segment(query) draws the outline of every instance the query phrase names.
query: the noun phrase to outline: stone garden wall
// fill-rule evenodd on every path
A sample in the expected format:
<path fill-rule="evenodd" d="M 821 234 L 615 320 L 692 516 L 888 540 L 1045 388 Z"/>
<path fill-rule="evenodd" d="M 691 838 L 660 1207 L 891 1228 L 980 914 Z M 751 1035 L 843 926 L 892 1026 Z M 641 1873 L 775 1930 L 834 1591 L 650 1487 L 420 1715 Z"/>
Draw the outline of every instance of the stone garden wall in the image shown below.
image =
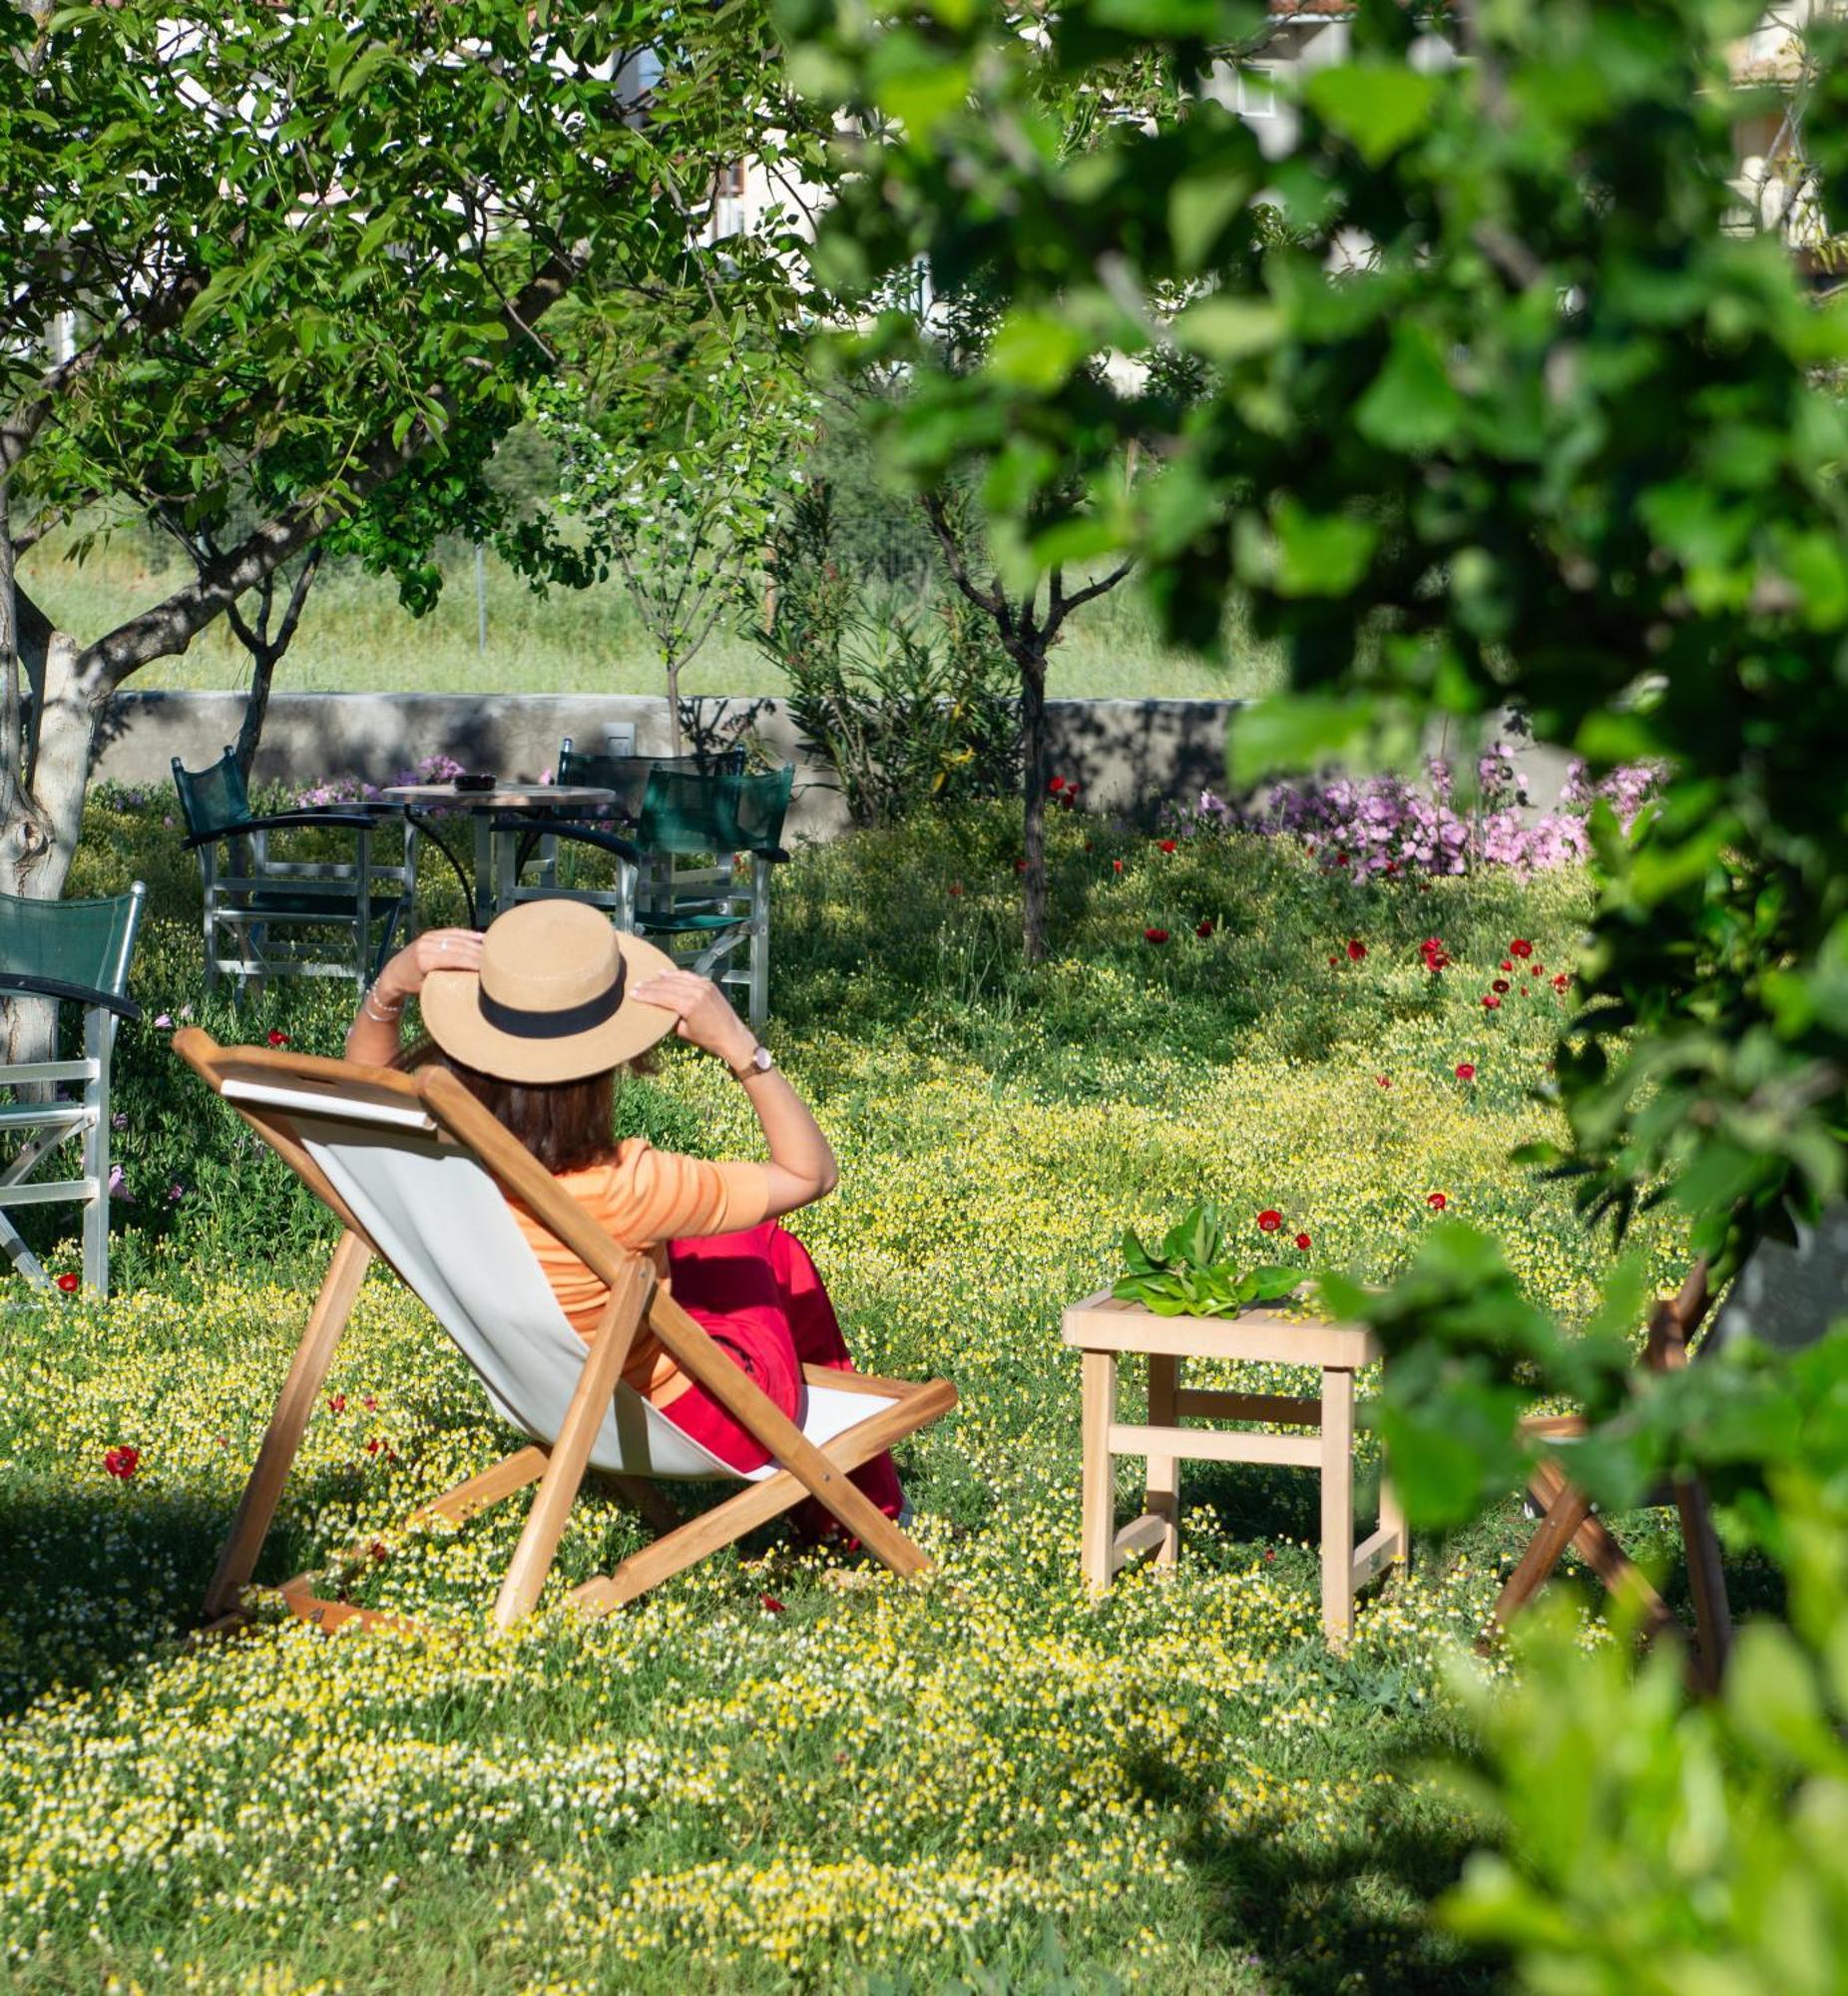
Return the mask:
<path fill-rule="evenodd" d="M 669 709 L 660 697 L 278 694 L 271 700 L 256 776 L 299 788 L 336 777 L 357 777 L 379 784 L 438 751 L 505 777 L 531 779 L 555 764 L 561 739 L 570 735 L 581 748 L 601 749 L 607 729 L 632 730 L 635 753 L 669 752 Z M 1241 703 L 1191 700 L 1054 700 L 1048 706 L 1055 769 L 1080 783 L 1088 808 L 1151 820 L 1164 802 L 1190 802 L 1203 786 L 1223 790 L 1226 741 Z M 104 728 L 98 775 L 124 784 L 149 785 L 169 781 L 171 757 L 195 769 L 215 758 L 237 732 L 243 702 L 239 694 L 159 692 L 123 695 L 114 703 Z M 790 834 L 824 838 L 842 826 L 845 814 L 824 770 L 806 763 L 780 701 L 752 698 L 695 702 L 698 730 L 722 735 L 746 721 L 770 754 L 799 764 Z M 1552 750 L 1529 747 L 1520 753 L 1533 803 L 1544 808 L 1558 795 L 1566 760 Z"/>

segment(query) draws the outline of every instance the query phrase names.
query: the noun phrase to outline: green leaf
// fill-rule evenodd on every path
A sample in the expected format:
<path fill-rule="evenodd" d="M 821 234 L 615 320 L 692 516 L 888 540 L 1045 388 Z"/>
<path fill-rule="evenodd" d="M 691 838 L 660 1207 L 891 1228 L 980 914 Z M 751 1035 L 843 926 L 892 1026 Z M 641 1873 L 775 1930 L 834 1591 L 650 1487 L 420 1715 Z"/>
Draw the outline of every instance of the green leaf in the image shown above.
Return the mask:
<path fill-rule="evenodd" d="M 1438 79 L 1400 64 L 1369 63 L 1334 66 L 1314 72 L 1303 87 L 1303 99 L 1331 129 L 1350 140 L 1368 164 L 1377 167 L 1418 134 L 1425 124 L 1439 91 Z"/>
<path fill-rule="evenodd" d="M 1216 161 L 1210 167 L 1181 176 L 1173 182 L 1168 191 L 1168 223 L 1176 263 L 1183 274 L 1192 275 L 1208 267 L 1230 223 L 1243 212 L 1253 188 L 1252 180 Z"/>
<path fill-rule="evenodd" d="M 1355 408 L 1355 425 L 1362 435 L 1384 447 L 1416 455 L 1429 453 L 1452 443 L 1462 431 L 1466 404 L 1450 379 L 1437 340 L 1421 325 L 1402 321 L 1394 327 L 1385 364 Z"/>
<path fill-rule="evenodd" d="M 1228 763 L 1232 789 L 1241 792 L 1268 775 L 1311 768 L 1339 759 L 1369 738 L 1374 718 L 1373 704 L 1363 697 L 1301 694 L 1271 697 L 1236 713 L 1228 726 Z"/>
<path fill-rule="evenodd" d="M 1372 522 L 1346 513 L 1312 513 L 1292 499 L 1283 499 L 1275 509 L 1274 522 L 1277 556 L 1274 582 L 1280 596 L 1302 598 L 1330 598 L 1344 596 L 1357 586 L 1367 567 L 1378 541 L 1378 529 Z"/>
<path fill-rule="evenodd" d="M 1060 387 L 1091 349 L 1089 337 L 1069 321 L 1039 311 L 1018 311 L 1010 314 L 996 331 L 986 363 L 986 371 L 1004 384 L 1044 394 Z"/>
<path fill-rule="evenodd" d="M 1173 321 L 1172 332 L 1176 343 L 1186 351 L 1197 353 L 1223 365 L 1276 345 L 1284 330 L 1284 317 L 1276 305 L 1270 302 L 1214 293 L 1189 305 Z"/>

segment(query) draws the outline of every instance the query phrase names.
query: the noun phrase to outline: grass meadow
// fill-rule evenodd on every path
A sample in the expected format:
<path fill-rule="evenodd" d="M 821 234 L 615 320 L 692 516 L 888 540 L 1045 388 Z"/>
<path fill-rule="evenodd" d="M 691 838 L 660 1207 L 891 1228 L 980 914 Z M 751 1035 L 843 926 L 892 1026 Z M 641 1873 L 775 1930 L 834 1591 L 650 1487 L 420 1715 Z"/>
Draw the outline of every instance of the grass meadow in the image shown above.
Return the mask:
<path fill-rule="evenodd" d="M 278 692 L 385 692 L 652 694 L 663 691 L 663 674 L 618 582 L 538 597 L 490 551 L 484 558 L 487 643 L 483 648 L 473 550 L 457 544 L 439 558 L 445 584 L 437 606 L 420 620 L 399 606 L 395 585 L 346 563 L 317 578 L 293 646 L 277 671 Z M 1055 697 L 1231 698 L 1266 692 L 1276 677 L 1267 656 L 1234 639 L 1223 667 L 1164 649 L 1132 582 L 1076 615 L 1050 661 L 1050 690 Z M 22 561 L 22 580 L 57 626 L 88 642 L 171 592 L 188 578 L 175 552 L 135 530 L 98 545 L 81 563 L 68 557 L 68 540 L 50 540 Z M 236 689 L 248 684 L 249 660 L 225 621 L 219 619 L 182 656 L 147 667 L 131 683 L 136 691 Z M 688 695 L 781 694 L 783 676 L 733 624 L 718 629 L 682 676 Z"/>
<path fill-rule="evenodd" d="M 1496 1835 L 1440 1765 L 1468 1745 L 1451 1687 L 1484 1614 L 1524 1535 L 1513 1505 L 1370 1589 L 1350 1653 L 1332 1656 L 1319 1637 L 1314 1480 L 1286 1469 L 1191 1465 L 1178 1570 L 1131 1572 L 1101 1601 L 1078 1582 L 1079 1368 L 1057 1336 L 1061 1307 L 1110 1279 L 1123 1227 L 1155 1230 L 1202 1195 L 1250 1217 L 1272 1206 L 1313 1243 L 1302 1258 L 1386 1276 L 1447 1212 L 1497 1231 L 1529 1291 L 1570 1314 L 1589 1311 L 1605 1254 L 1553 1187 L 1506 1162 L 1554 1114 L 1539 1097 L 1587 896 L 1574 874 L 1357 884 L 1280 841 L 1201 836 L 1172 851 L 1064 812 L 1053 825 L 1054 961 L 1019 968 L 1013 820 L 986 809 L 800 852 L 777 885 L 771 1040 L 839 1151 L 840 1191 L 799 1218 L 866 1366 L 956 1380 L 962 1404 L 900 1456 L 936 1575 L 910 1586 L 769 1529 L 600 1624 L 561 1608 L 561 1593 L 642 1542 L 632 1515 L 602 1492 L 580 1501 L 539 1616 L 503 1637 L 485 1613 L 522 1516 L 517 1502 L 455 1532 L 403 1531 L 392 1521 L 512 1445 L 421 1305 L 375 1269 L 309 1430 L 258 1579 L 368 1546 L 336 1585 L 427 1621 L 428 1636 L 320 1635 L 257 1598 L 254 1629 L 233 1642 L 189 1646 L 199 1601 L 332 1241 L 330 1222 L 170 1052 L 175 1021 L 336 1052 L 350 998 L 280 987 L 235 1014 L 202 1002 L 190 867 L 162 808 L 96 799 L 72 892 L 148 878 L 156 902 L 134 983 L 148 1016 L 121 1041 L 114 1297 L 42 1297 L 9 1280 L 0 1313 L 0 1961 L 14 1991 L 857 1991 L 1462 1992 L 1495 1989 L 1500 1968 L 1431 1918 L 1470 1851 Z M 687 1151 L 754 1155 L 742 1095 L 712 1065 L 679 1051 L 622 1093 L 621 1125 Z M 1477 997 L 1517 933 L 1548 969 L 1490 1016 Z M 1643 1234 L 1659 1280 L 1675 1277 L 1680 1244 L 1659 1215 Z M 1295 1368 L 1235 1368 L 1227 1379 L 1304 1391 Z M 1455 963 L 1434 977 L 1417 946 L 1435 933 Z M 1370 1439 L 1356 1481 L 1361 1510 L 1378 1491 Z M 1637 1519 L 1634 1542 L 1666 1558 L 1662 1526 Z M 123 1445 L 141 1452 L 132 1479 L 105 1468 Z"/>

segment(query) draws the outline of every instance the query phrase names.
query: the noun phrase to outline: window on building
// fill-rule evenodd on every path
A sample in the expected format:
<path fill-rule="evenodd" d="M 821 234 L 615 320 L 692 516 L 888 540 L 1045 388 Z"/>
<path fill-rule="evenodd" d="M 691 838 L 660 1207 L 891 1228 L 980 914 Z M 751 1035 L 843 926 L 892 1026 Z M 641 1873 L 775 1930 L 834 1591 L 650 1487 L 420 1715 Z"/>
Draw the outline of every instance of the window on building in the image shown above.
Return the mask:
<path fill-rule="evenodd" d="M 1239 68 L 1237 79 L 1237 111 L 1246 118 L 1270 118 L 1275 112 L 1274 73 L 1270 66 L 1254 65 Z"/>
<path fill-rule="evenodd" d="M 741 198 L 745 192 L 746 167 L 744 162 L 740 161 L 723 166 L 717 174 L 715 192 L 718 197 Z"/>

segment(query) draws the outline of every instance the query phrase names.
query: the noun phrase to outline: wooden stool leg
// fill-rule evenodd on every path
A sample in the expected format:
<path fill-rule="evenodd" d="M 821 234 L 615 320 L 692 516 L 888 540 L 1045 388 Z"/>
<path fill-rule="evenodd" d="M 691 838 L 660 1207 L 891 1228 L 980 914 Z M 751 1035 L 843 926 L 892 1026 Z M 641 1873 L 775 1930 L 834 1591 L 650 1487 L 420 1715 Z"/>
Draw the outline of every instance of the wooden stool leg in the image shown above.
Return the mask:
<path fill-rule="evenodd" d="M 1146 1512 L 1163 1520 L 1165 1526 L 1155 1557 L 1156 1565 L 1171 1566 L 1177 1563 L 1179 1548 L 1178 1512 L 1180 1459 L 1178 1455 L 1150 1456 L 1148 1462 Z M 1149 1359 L 1149 1420 L 1152 1426 L 1170 1427 L 1177 1425 L 1176 1396 L 1178 1391 L 1180 1359 L 1172 1354 L 1152 1354 Z"/>
<path fill-rule="evenodd" d="M 1115 1415 L 1117 1356 L 1113 1351 L 1087 1351 L 1083 1355 L 1082 1415 L 1083 1463 L 1081 1562 L 1084 1577 L 1092 1587 L 1101 1590 L 1110 1586 L 1114 1564 L 1114 1460 L 1110 1451 L 1109 1430 Z"/>
<path fill-rule="evenodd" d="M 1379 1527 L 1396 1542 L 1395 1561 L 1410 1567 L 1411 1548 L 1404 1511 L 1390 1478 L 1389 1465 L 1382 1452 L 1379 1498 Z"/>
<path fill-rule="evenodd" d="M 1322 1608 L 1325 1633 L 1332 1648 L 1345 1649 L 1354 1627 L 1352 1477 L 1352 1451 L 1354 1420 L 1354 1385 L 1352 1371 L 1325 1367 L 1322 1378 L 1321 1409 L 1321 1530 Z"/>

